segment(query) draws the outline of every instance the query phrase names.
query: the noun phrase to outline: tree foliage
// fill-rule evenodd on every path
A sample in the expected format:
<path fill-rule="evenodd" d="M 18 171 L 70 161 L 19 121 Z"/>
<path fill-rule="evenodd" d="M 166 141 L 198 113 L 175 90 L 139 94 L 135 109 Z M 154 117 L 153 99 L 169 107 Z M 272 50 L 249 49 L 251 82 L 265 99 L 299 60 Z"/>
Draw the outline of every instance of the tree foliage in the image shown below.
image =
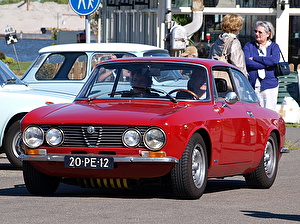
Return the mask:
<path fill-rule="evenodd" d="M 19 3 L 25 1 L 23 0 L 2 0 L 1 2 L 0 0 L 0 5 L 13 4 Z"/>

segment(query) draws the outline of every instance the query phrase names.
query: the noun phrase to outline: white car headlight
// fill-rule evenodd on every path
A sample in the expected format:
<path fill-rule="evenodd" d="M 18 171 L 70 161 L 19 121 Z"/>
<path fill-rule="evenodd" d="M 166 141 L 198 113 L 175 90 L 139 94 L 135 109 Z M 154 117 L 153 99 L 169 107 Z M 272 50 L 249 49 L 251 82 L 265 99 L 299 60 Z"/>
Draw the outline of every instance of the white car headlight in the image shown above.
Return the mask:
<path fill-rule="evenodd" d="M 144 135 L 144 143 L 146 147 L 150 150 L 155 151 L 159 150 L 164 146 L 166 141 L 166 137 L 164 132 L 162 129 L 156 128 L 151 128 L 147 130 Z"/>
<path fill-rule="evenodd" d="M 47 143 L 51 146 L 57 146 L 62 143 L 63 139 L 63 132 L 59 129 L 55 128 L 51 128 L 47 131 L 45 139 Z"/>
<path fill-rule="evenodd" d="M 141 135 L 139 131 L 135 129 L 129 129 L 127 130 L 123 133 L 122 138 L 123 144 L 127 146 L 128 147 L 135 147 L 139 145 L 141 141 Z"/>
<path fill-rule="evenodd" d="M 30 148 L 36 148 L 42 145 L 44 140 L 44 134 L 43 130 L 39 127 L 35 126 L 30 126 L 26 128 L 23 133 L 23 140 L 24 144 L 25 144 Z"/>

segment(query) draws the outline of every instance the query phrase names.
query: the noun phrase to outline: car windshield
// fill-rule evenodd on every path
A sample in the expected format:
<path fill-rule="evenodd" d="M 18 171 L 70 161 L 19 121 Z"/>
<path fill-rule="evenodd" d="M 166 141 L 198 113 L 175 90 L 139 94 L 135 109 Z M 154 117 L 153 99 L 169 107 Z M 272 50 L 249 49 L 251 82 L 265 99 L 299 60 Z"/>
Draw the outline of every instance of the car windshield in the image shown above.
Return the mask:
<path fill-rule="evenodd" d="M 16 76 L 15 75 L 4 63 L 0 61 L 0 85 L 15 84 L 23 84 L 24 86 L 24 83 Z"/>
<path fill-rule="evenodd" d="M 209 91 L 206 85 L 207 81 L 207 71 L 205 67 L 200 65 L 196 65 L 177 62 L 152 62 L 131 62 L 124 63 L 124 62 L 105 63 L 96 67 L 93 71 L 91 77 L 78 95 L 77 100 L 89 100 L 115 98 L 143 98 L 152 99 L 157 98 L 161 99 L 182 100 L 207 100 L 209 96 L 208 91 Z"/>

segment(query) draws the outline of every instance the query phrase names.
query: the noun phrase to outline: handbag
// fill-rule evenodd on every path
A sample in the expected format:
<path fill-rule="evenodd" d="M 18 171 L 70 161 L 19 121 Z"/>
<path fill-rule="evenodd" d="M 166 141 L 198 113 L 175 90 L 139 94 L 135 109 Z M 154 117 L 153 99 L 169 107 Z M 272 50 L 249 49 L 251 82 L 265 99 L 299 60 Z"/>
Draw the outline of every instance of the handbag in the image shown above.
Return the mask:
<path fill-rule="evenodd" d="M 229 37 L 226 41 L 224 45 L 224 50 L 223 48 L 222 55 L 220 56 L 214 56 L 214 59 L 224 62 L 228 63 L 228 55 L 227 53 L 229 45 L 232 41 L 234 39 L 233 37 Z"/>
<path fill-rule="evenodd" d="M 286 63 L 285 60 L 281 51 L 280 49 L 280 51 L 281 55 L 283 60 L 283 62 L 279 62 L 275 67 L 274 70 L 274 74 L 276 77 L 281 76 L 286 76 L 290 74 L 290 69 L 287 61 Z"/>

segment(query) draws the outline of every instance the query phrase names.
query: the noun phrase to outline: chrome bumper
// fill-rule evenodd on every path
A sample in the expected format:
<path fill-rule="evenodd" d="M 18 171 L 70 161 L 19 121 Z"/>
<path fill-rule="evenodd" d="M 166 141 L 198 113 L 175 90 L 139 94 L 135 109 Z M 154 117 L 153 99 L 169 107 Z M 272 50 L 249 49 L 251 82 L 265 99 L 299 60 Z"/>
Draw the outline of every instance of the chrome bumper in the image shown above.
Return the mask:
<path fill-rule="evenodd" d="M 114 158 L 114 162 L 119 163 L 178 163 L 179 161 L 178 159 L 171 157 L 164 157 L 160 158 L 156 157 L 148 157 L 130 156 L 126 156 L 122 157 L 116 156 L 111 156 Z M 27 155 L 21 154 L 19 157 L 20 160 L 25 161 L 38 161 L 57 162 L 64 162 L 64 157 L 66 156 L 56 155 Z M 93 157 L 97 156 L 101 157 L 98 155 L 93 155 Z"/>

